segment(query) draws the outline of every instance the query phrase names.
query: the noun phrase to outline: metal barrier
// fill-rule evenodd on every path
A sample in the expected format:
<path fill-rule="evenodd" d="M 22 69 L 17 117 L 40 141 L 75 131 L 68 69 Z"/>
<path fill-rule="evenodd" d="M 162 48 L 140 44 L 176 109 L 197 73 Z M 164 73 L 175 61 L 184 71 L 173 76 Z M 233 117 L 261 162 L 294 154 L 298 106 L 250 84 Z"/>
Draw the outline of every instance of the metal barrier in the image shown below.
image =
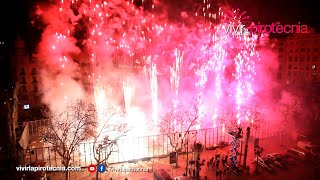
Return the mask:
<path fill-rule="evenodd" d="M 167 134 L 161 134 L 159 135 L 137 137 L 128 135 L 118 140 L 118 151 L 113 153 L 109 158 L 107 163 L 117 163 L 130 161 L 147 160 L 152 157 L 167 156 L 169 153 L 174 151 L 174 148 L 170 146 L 170 141 Z M 49 120 L 41 120 L 39 121 L 29 122 L 29 134 L 32 142 L 30 144 L 29 149 L 24 150 L 24 163 L 27 164 L 34 162 L 45 161 L 47 165 L 56 166 L 61 166 L 62 160 L 60 156 L 49 146 L 42 143 L 38 143 L 37 140 L 38 133 L 40 129 L 45 127 Z M 224 128 L 220 127 L 215 127 L 217 128 L 204 129 L 189 131 L 189 138 L 188 147 L 182 146 L 182 151 L 186 152 L 186 147 L 190 153 L 192 150 L 192 146 L 195 142 L 200 143 L 206 148 L 217 146 L 221 142 L 225 142 L 229 143 L 231 141 L 231 137 L 225 132 Z M 93 163 L 96 163 L 93 154 L 93 142 L 87 142 L 85 143 L 81 143 L 72 156 L 72 164 L 75 166 L 80 166 L 85 167 Z M 276 128 L 271 128 L 266 124 L 257 129 L 252 129 L 252 137 L 263 139 L 277 135 Z M 179 142 L 179 147 L 181 147 L 181 142 Z M 32 145 L 33 143 L 39 146 Z"/>

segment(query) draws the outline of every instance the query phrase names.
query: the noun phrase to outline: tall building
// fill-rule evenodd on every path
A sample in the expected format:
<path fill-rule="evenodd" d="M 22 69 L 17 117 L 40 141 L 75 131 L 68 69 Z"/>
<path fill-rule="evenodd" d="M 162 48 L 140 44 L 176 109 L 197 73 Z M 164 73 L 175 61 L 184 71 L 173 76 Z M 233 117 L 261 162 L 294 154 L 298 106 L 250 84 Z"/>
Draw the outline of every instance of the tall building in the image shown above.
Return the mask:
<path fill-rule="evenodd" d="M 293 93 L 302 98 L 305 103 L 305 112 L 304 116 L 299 118 L 299 126 L 300 130 L 309 132 L 313 134 L 319 134 L 316 128 L 320 122 L 320 116 L 319 118 L 320 108 L 320 93 L 319 95 L 320 87 L 320 34 L 315 34 L 311 33 L 309 34 L 295 34 L 285 39 L 279 41 L 277 45 L 278 49 L 279 68 L 278 79 L 287 89 L 289 91 Z"/>
<path fill-rule="evenodd" d="M 36 57 L 31 54 L 27 49 L 25 45 L 25 41 L 21 39 L 17 39 L 15 47 L 16 51 L 12 58 L 12 61 L 15 66 L 14 69 L 15 69 L 13 77 L 17 80 L 19 89 L 18 93 L 19 101 L 19 122 L 32 118 L 31 115 L 36 115 L 39 110 L 41 103 L 40 93 L 39 89 L 41 88 L 41 80 L 39 74 L 40 65 L 37 60 Z"/>
<path fill-rule="evenodd" d="M 281 81 L 287 85 L 297 84 L 296 85 L 311 81 L 318 81 L 320 78 L 320 34 L 296 34 L 290 37 L 289 37 L 279 44 L 279 60 L 281 65 L 279 69 L 282 74 Z"/>

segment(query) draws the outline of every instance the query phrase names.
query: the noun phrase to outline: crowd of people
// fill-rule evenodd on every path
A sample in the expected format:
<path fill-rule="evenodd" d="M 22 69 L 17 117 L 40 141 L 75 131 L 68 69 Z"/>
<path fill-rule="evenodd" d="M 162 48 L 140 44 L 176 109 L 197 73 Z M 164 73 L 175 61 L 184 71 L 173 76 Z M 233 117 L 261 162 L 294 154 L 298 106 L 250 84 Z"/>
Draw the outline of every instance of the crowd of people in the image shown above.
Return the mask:
<path fill-rule="evenodd" d="M 207 170 L 215 171 L 216 173 L 216 177 L 221 179 L 222 177 L 227 175 L 228 167 L 227 165 L 228 155 L 223 155 L 217 154 L 212 157 L 211 157 L 209 161 L 207 161 Z"/>

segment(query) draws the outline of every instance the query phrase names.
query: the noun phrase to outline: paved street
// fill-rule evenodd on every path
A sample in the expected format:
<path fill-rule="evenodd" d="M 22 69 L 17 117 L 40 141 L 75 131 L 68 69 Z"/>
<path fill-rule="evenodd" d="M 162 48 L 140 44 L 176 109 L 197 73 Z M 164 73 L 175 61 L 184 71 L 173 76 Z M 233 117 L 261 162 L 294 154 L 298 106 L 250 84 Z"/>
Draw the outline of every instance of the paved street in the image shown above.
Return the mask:
<path fill-rule="evenodd" d="M 147 179 L 149 180 L 153 179 L 152 169 L 165 169 L 170 175 L 174 177 L 182 175 L 185 170 L 186 155 L 182 155 L 178 157 L 178 161 L 179 168 L 173 168 L 169 163 L 169 159 L 167 158 L 160 159 L 156 158 L 154 161 L 144 162 L 137 162 L 136 164 L 130 163 L 114 165 L 110 165 L 115 169 L 126 168 L 145 168 L 145 170 L 149 170 L 149 172 L 133 172 L 129 173 L 121 172 L 111 172 L 99 174 L 101 179 L 109 179 L 112 177 L 113 180 L 124 180 L 126 177 L 131 180 Z M 250 176 L 245 175 L 241 177 L 234 177 L 230 176 L 228 177 L 222 176 L 222 179 L 273 179 L 291 179 L 296 180 L 302 179 L 311 180 L 313 176 L 313 172 L 314 168 L 312 164 L 296 162 L 298 165 L 290 166 L 288 170 L 283 170 L 277 169 L 275 173 L 272 174 L 261 169 L 260 170 L 261 174 L 257 175 L 253 175 L 253 173 L 255 166 L 252 162 L 254 157 L 253 152 L 253 142 L 250 142 L 248 148 L 249 150 L 247 163 L 250 167 Z M 260 142 L 264 149 L 263 155 L 273 152 L 282 152 L 287 148 L 279 146 L 279 141 L 276 139 L 268 139 Z M 81 172 L 71 172 L 71 179 L 82 180 L 95 179 L 95 173 L 90 174 L 86 168 Z M 201 155 L 201 159 L 209 160 L 215 153 L 226 154 L 231 147 L 224 147 L 224 148 L 213 150 L 205 150 Z M 217 179 L 213 170 L 205 165 L 202 168 L 200 174 L 203 180 L 205 175 L 210 180 Z M 64 173 L 47 173 L 51 180 L 57 180 L 64 179 Z M 189 153 L 189 158 L 191 158 L 193 154 Z M 222 169 L 222 164 L 219 168 Z"/>

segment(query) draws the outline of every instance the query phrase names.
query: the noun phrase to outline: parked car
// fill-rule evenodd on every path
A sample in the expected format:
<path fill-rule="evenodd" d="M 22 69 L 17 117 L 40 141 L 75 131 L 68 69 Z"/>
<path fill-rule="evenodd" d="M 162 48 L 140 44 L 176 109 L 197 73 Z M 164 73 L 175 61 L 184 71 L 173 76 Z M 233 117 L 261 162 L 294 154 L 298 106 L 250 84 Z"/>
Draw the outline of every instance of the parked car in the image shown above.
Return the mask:
<path fill-rule="evenodd" d="M 280 159 L 276 157 L 276 154 L 268 154 L 267 153 L 266 158 L 272 162 L 272 164 L 279 168 L 283 169 L 284 167 L 285 169 L 285 163 Z"/>
<path fill-rule="evenodd" d="M 259 156 L 258 161 L 258 166 L 259 166 L 265 169 L 270 172 L 273 172 L 274 170 L 273 166 L 269 163 L 271 162 L 265 161 L 268 159 L 264 158 L 260 158 Z M 257 159 L 255 159 L 254 162 L 255 164 L 257 161 Z"/>
<path fill-rule="evenodd" d="M 308 153 L 304 152 L 301 148 L 295 147 L 297 148 L 291 148 L 287 150 L 286 154 L 295 159 L 300 160 L 306 160 L 308 157 Z"/>
<path fill-rule="evenodd" d="M 306 152 L 310 154 L 314 157 L 316 157 L 320 156 L 320 145 L 316 144 L 312 144 L 311 142 L 307 141 L 298 141 L 297 146 L 298 148 L 302 149 Z"/>
<path fill-rule="evenodd" d="M 264 163 L 274 170 L 276 166 L 274 165 L 272 161 L 266 158 L 261 158 L 264 162 Z"/>
<path fill-rule="evenodd" d="M 289 158 L 291 157 L 285 157 L 285 156 L 281 154 L 278 154 L 274 155 L 274 156 L 278 162 L 279 161 L 283 165 L 287 167 L 287 166 L 296 164 L 294 160 L 292 159 Z"/>

